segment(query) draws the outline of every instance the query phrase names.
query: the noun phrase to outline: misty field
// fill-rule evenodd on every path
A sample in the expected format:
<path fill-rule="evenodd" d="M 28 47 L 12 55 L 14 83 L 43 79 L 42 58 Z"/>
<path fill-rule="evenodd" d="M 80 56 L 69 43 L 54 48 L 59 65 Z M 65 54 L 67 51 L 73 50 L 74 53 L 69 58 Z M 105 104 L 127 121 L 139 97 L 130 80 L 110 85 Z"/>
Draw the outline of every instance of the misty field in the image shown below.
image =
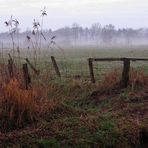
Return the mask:
<path fill-rule="evenodd" d="M 67 1 L 63 0 L 37 1 L 33 0 L 29 1 L 7 0 L 0 0 L 0 66 L 0 148 L 148 148 L 148 32 L 146 15 L 148 6 L 146 0 L 141 1 L 115 0 L 71 0 Z M 41 5 L 45 6 L 40 9 Z"/>
<path fill-rule="evenodd" d="M 36 53 L 38 54 L 35 62 L 34 61 L 34 50 L 32 49 L 22 49 L 20 52 L 19 57 L 16 51 L 14 59 L 16 62 L 16 64 L 21 62 L 21 63 L 25 62 L 25 58 L 28 58 L 33 64 L 35 63 L 37 68 L 43 70 L 43 71 L 49 69 L 53 71 L 53 67 L 51 61 L 51 56 L 54 56 L 57 62 L 59 69 L 62 74 L 63 77 L 68 76 L 72 76 L 79 75 L 85 78 L 89 76 L 88 62 L 88 58 L 120 58 L 124 57 L 129 58 L 146 58 L 148 57 L 148 53 L 147 46 L 143 46 L 117 47 L 106 47 L 86 46 L 82 46 L 78 47 L 66 47 L 54 48 L 54 47 L 47 50 L 42 49 L 41 53 Z M 123 65 L 122 62 L 95 62 L 94 65 L 95 74 L 100 76 L 113 68 L 122 68 Z M 147 71 L 147 67 L 148 69 L 147 62 L 133 62 L 131 63 L 131 67 L 133 67 L 137 69 L 141 69 L 145 70 L 146 73 Z M 9 50 L 5 51 L 3 51 L 3 58 L 0 60 L 5 59 L 2 61 L 7 62 L 7 61 Z M 20 60 L 19 58 L 20 55 Z"/>
<path fill-rule="evenodd" d="M 120 82 L 123 65 L 123 62 L 94 62 L 94 69 L 95 75 L 97 82 L 93 85 L 90 80 L 88 62 L 88 58 L 123 57 L 127 57 L 148 58 L 148 46 L 130 47 L 102 47 L 84 46 L 82 47 L 67 47 L 53 48 L 47 51 L 43 49 L 40 51 L 34 59 L 34 51 L 26 49 L 20 51 L 19 55 L 16 51 L 14 58 L 14 70 L 13 77 L 10 78 L 7 68 L 9 50 L 4 50 L 1 53 L 1 77 L 0 81 L 1 85 L 0 90 L 1 93 L 0 98 L 0 146 L 3 147 L 59 147 L 99 147 L 103 148 L 114 147 L 147 147 L 148 119 L 147 113 L 148 111 L 147 105 L 148 91 L 148 62 L 131 62 L 131 67 L 129 84 L 127 88 L 120 88 Z M 26 63 L 25 58 L 28 58 L 31 63 L 40 73 L 38 76 L 29 66 L 29 73 L 31 80 L 27 90 L 25 89 L 22 71 L 22 64 Z M 60 79 L 56 74 L 51 61 L 51 56 L 54 56 L 61 74 Z"/>

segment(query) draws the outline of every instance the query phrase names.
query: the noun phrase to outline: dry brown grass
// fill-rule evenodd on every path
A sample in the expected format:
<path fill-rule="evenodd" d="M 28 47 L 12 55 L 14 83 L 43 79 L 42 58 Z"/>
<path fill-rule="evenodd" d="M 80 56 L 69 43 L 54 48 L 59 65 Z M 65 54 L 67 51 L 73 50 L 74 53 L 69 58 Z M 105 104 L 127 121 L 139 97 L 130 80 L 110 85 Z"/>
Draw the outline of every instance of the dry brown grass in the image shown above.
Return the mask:
<path fill-rule="evenodd" d="M 130 79 L 129 84 L 132 88 L 132 90 L 134 90 L 136 86 L 148 87 L 148 77 L 144 72 L 143 70 L 139 71 L 137 71 L 133 69 L 132 69 L 130 73 Z"/>
<path fill-rule="evenodd" d="M 111 89 L 118 85 L 119 85 L 121 78 L 121 72 L 119 70 L 115 69 L 114 70 L 108 73 L 104 76 L 104 78 L 101 83 L 99 83 L 97 87 L 99 91 L 100 90 L 106 90 Z"/>
<path fill-rule="evenodd" d="M 113 70 L 105 75 L 105 76 L 102 82 L 97 85 L 98 89 L 102 90 L 113 89 L 119 86 L 120 84 L 122 72 L 116 69 Z M 129 87 L 133 88 L 131 89 L 133 90 L 137 87 L 141 86 L 142 87 L 148 87 L 148 77 L 144 72 L 143 70 L 137 70 L 131 69 L 130 73 L 129 77 L 130 75 L 129 83 Z"/>
<path fill-rule="evenodd" d="M 54 106 L 54 104 L 53 102 L 49 102 L 43 95 L 42 97 L 43 92 L 43 88 L 41 93 L 41 88 L 33 87 L 28 90 L 22 89 L 20 82 L 16 79 L 12 79 L 6 84 L 2 84 L 1 94 L 0 99 L 0 128 L 3 132 L 19 128 L 21 128 L 33 122 L 39 118 L 37 117 L 39 117 L 45 113 L 46 111 Z"/>

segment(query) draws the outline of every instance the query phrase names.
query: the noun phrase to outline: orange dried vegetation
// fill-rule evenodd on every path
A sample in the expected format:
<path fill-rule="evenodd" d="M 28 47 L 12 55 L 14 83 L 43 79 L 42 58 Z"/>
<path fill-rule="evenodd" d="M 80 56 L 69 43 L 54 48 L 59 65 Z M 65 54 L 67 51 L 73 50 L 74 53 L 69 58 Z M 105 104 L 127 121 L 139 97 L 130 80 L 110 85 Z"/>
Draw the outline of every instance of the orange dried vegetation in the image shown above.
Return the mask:
<path fill-rule="evenodd" d="M 121 78 L 121 74 L 119 70 L 116 69 L 112 71 L 111 72 L 106 74 L 102 82 L 98 84 L 100 85 L 99 86 L 98 85 L 99 89 L 104 90 L 113 88 L 120 83 Z"/>
<path fill-rule="evenodd" d="M 14 129 L 21 128 L 35 121 L 42 115 L 54 106 L 54 103 L 51 101 L 49 101 L 45 98 L 40 95 L 42 95 L 40 89 L 38 88 L 32 88 L 28 90 L 23 89 L 21 86 L 20 82 L 16 79 L 11 79 L 9 82 L 9 83 L 4 84 L 3 82 L 2 87 L 0 90 L 2 92 L 0 96 L 0 127 L 1 131 L 9 131 Z M 44 93 L 45 95 L 45 90 Z"/>
<path fill-rule="evenodd" d="M 110 89 L 115 88 L 119 86 L 120 86 L 121 83 L 119 82 L 121 82 L 122 72 L 116 69 L 112 71 L 111 72 L 106 74 L 102 82 L 100 84 L 99 82 L 98 88 L 102 90 Z M 132 69 L 130 70 L 129 79 L 129 87 L 132 87 L 130 88 L 135 89 L 138 85 L 138 87 L 140 86 L 144 87 L 148 87 L 148 76 L 145 74 L 143 70 L 136 70 Z"/>

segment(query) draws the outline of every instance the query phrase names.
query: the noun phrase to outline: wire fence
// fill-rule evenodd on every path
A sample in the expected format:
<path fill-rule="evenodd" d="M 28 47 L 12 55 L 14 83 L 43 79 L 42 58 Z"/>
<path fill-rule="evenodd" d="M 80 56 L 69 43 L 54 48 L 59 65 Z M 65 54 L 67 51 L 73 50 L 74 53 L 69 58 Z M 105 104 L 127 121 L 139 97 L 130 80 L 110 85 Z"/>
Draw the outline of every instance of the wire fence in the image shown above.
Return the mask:
<path fill-rule="evenodd" d="M 43 50 L 36 58 L 33 50 L 31 51 L 27 49 L 21 51 L 20 54 L 16 52 L 15 56 L 13 57 L 14 61 L 14 63 L 18 69 L 22 69 L 22 65 L 26 62 L 26 58 L 28 58 L 32 65 L 38 70 L 42 73 L 44 73 L 49 72 L 55 76 L 55 70 L 52 63 L 51 58 L 51 56 L 54 56 L 56 60 L 62 78 L 77 78 L 88 79 L 90 78 L 88 62 L 88 58 L 96 57 L 100 57 L 101 55 L 91 52 L 87 50 L 87 51 L 83 49 L 83 51 L 81 50 L 74 50 L 66 52 L 62 48 L 58 47 L 57 49 L 53 48 L 52 47 L 50 51 Z M 94 72 L 95 76 L 98 81 L 102 79 L 106 73 L 107 74 L 110 71 L 114 69 L 120 70 L 120 72 L 123 68 L 123 63 L 120 61 L 114 61 L 110 62 L 98 62 L 94 63 Z M 147 74 L 148 72 L 148 63 L 145 61 L 138 61 L 136 62 L 131 62 L 131 67 L 137 70 L 144 70 Z M 8 53 L 11 53 L 11 49 L 7 49 L 5 50 L 1 50 L 0 57 L 0 62 L 4 64 L 8 64 Z"/>

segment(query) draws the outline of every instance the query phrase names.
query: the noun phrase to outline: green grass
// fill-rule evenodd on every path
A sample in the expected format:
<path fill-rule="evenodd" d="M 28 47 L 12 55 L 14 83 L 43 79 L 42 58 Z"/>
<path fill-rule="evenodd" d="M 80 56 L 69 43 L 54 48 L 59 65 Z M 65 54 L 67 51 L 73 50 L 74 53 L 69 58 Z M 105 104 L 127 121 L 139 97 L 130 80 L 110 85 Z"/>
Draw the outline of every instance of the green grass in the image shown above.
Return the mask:
<path fill-rule="evenodd" d="M 125 90 L 117 96 L 110 96 L 106 95 L 106 98 L 98 103 L 91 97 L 92 92 L 96 91 L 98 84 L 104 75 L 114 68 L 122 68 L 122 62 L 103 62 L 94 64 L 95 74 L 97 80 L 97 84 L 90 84 L 89 73 L 87 59 L 91 57 L 143 57 L 148 58 L 148 52 L 147 47 L 141 47 L 119 48 L 109 49 L 93 47 L 78 47 L 76 48 L 65 48 L 65 58 L 60 51 L 54 51 L 54 54 L 49 52 L 47 56 L 43 57 L 45 50 L 42 51 L 41 60 L 36 67 L 41 70 L 41 77 L 33 77 L 33 82 L 36 83 L 48 85 L 52 85 L 56 88 L 48 90 L 48 99 L 60 102 L 58 106 L 45 115 L 45 117 L 27 129 L 23 129 L 24 131 L 13 132 L 2 142 L 2 146 L 15 147 L 39 147 L 43 148 L 50 147 L 56 148 L 61 147 L 69 148 L 70 147 L 82 148 L 99 147 L 104 148 L 115 147 L 126 147 L 137 146 L 138 142 L 133 144 L 130 140 L 134 139 L 136 134 L 135 130 L 139 130 L 141 126 L 147 127 L 147 119 L 140 119 L 141 124 L 136 127 L 132 125 L 135 121 L 133 111 L 137 108 L 145 111 L 145 103 L 134 104 L 131 100 L 127 90 Z M 51 62 L 50 57 L 51 55 L 55 56 L 62 75 L 61 79 L 56 77 Z M 139 69 L 143 69 L 148 73 L 148 66 L 147 62 L 132 62 L 132 67 Z M 74 75 L 80 75 L 80 79 L 74 79 Z M 33 64 L 32 52 L 30 59 Z M 28 58 L 29 57 L 24 50 L 21 54 L 25 53 Z M 46 73 L 48 74 L 46 78 L 43 77 Z M 124 107 L 120 107 L 123 103 Z M 15 136 L 11 138 L 11 134 Z M 24 60 L 21 61 L 23 64 Z"/>
<path fill-rule="evenodd" d="M 56 59 L 61 73 L 63 77 L 66 77 L 78 75 L 83 76 L 81 77 L 85 78 L 89 76 L 88 62 L 87 60 L 88 58 L 117 57 L 141 57 L 148 58 L 148 52 L 147 47 L 143 46 L 145 47 L 123 47 L 107 48 L 109 49 L 98 47 L 79 47 L 73 48 L 69 47 L 64 48 L 64 51 L 65 55 L 62 55 L 61 51 L 56 49 L 51 53 L 49 50 L 48 56 L 41 58 L 41 61 L 38 66 L 39 66 L 39 68 L 47 69 L 47 64 L 49 69 L 54 70 L 52 66 L 52 64 L 50 58 L 51 55 L 54 55 Z M 122 62 L 95 62 L 94 65 L 94 69 L 96 77 L 98 80 L 102 78 L 102 74 L 103 75 L 113 68 L 118 68 L 122 69 L 123 66 Z M 148 71 L 148 69 L 147 62 L 132 62 L 130 66 L 139 69 L 144 69 L 147 73 Z"/>
<path fill-rule="evenodd" d="M 89 72 L 88 63 L 87 59 L 89 58 L 116 57 L 141 57 L 148 58 L 148 47 L 146 46 L 140 46 L 120 47 L 103 47 L 89 46 L 85 46 L 81 47 L 62 47 L 64 52 L 64 56 L 60 49 L 54 48 L 53 49 L 48 51 L 43 49 L 40 55 L 38 55 L 38 56 L 40 60 L 38 61 L 37 59 L 37 63 L 36 68 L 45 73 L 50 71 L 54 76 L 55 74 L 54 69 L 51 62 L 50 56 L 55 56 L 59 69 L 63 78 L 61 79 L 77 76 L 79 76 L 84 79 L 87 80 L 89 79 Z M 105 74 L 113 68 L 120 69 L 122 69 L 124 63 L 120 62 L 94 62 L 94 68 L 95 78 L 99 81 L 103 78 L 104 74 Z M 23 58 L 28 58 L 34 66 L 34 54 L 33 50 L 29 50 L 26 49 L 22 50 L 20 56 L 23 57 L 22 59 L 21 57 L 21 65 L 16 53 L 15 62 L 19 68 L 25 61 Z M 144 69 L 147 74 L 148 72 L 148 62 L 131 62 L 131 67 L 133 67 L 136 69 Z M 5 61 L 6 64 L 8 59 L 7 54 L 8 51 L 2 56 L 6 59 L 2 59 L 0 60 Z"/>
<path fill-rule="evenodd" d="M 60 144 L 55 140 L 57 139 L 48 139 L 50 140 L 40 139 L 42 140 L 38 140 L 38 146 L 41 148 L 50 148 L 48 147 L 53 148 L 60 148 Z"/>

